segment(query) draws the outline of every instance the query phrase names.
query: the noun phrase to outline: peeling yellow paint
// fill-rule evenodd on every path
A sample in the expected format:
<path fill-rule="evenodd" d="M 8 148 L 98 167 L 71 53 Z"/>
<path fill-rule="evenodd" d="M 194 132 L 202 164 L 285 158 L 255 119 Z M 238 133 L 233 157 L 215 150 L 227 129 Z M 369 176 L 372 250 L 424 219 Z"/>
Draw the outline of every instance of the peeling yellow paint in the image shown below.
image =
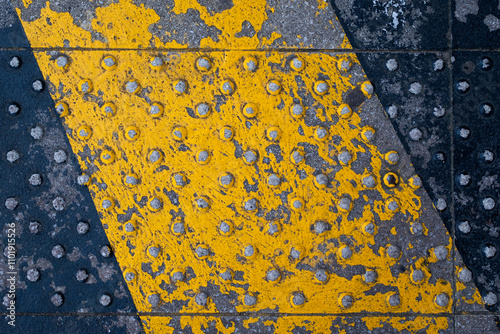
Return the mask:
<path fill-rule="evenodd" d="M 153 9 L 145 9 L 143 5 L 138 7 L 127 0 L 123 0 L 105 7 L 97 7 L 96 16 L 90 23 L 91 29 L 105 37 L 103 41 L 93 38 L 91 32 L 75 25 L 72 16 L 68 13 L 59 13 L 52 10 L 48 0 L 45 7 L 41 9 L 41 18 L 28 23 L 23 21 L 23 26 L 31 44 L 43 48 L 68 46 L 83 48 L 118 48 L 122 47 L 137 48 L 159 47 L 180 48 L 187 47 L 174 41 L 163 45 L 158 39 L 153 39 L 153 35 L 148 29 L 150 25 L 156 23 L 160 18 Z M 20 15 L 20 9 L 16 10 Z"/>
<path fill-rule="evenodd" d="M 230 334 L 235 332 L 237 322 L 241 321 L 246 329 L 257 332 L 259 328 L 265 326 L 266 330 L 270 328 L 274 328 L 274 333 L 279 334 L 293 333 L 299 329 L 313 333 L 320 333 L 324 334 L 329 333 L 346 333 L 346 327 L 357 327 L 360 333 L 370 330 L 374 330 L 385 327 L 388 331 L 406 331 L 410 333 L 415 333 L 424 330 L 428 334 L 440 333 L 451 325 L 449 318 L 440 316 L 425 317 L 419 316 L 414 318 L 400 317 L 387 317 L 373 316 L 361 318 L 361 323 L 356 323 L 355 318 L 339 316 L 285 316 L 268 320 L 264 320 L 258 317 L 244 316 L 240 320 L 230 317 L 226 317 L 223 322 L 220 317 L 207 316 L 209 317 L 193 316 L 180 316 L 178 320 L 179 325 L 178 330 L 186 330 L 187 328 L 195 334 L 201 334 L 206 333 L 206 329 L 215 330 L 219 333 Z M 151 334 L 168 333 L 172 333 L 172 318 L 166 317 L 153 316 L 144 321 L 146 327 Z"/>
<path fill-rule="evenodd" d="M 412 319 L 401 317 L 365 317 L 363 320 L 369 330 L 373 330 L 377 328 L 381 328 L 388 324 L 390 327 L 399 331 L 400 332 L 405 330 L 411 333 L 415 333 L 424 330 L 428 334 L 437 334 L 442 332 L 442 330 L 446 329 L 453 323 L 450 323 L 450 319 L 446 317 L 425 317 L 419 316 Z"/>
<path fill-rule="evenodd" d="M 32 0 L 24 0 L 22 1 L 25 8 L 27 8 L 32 4 Z"/>
<path fill-rule="evenodd" d="M 151 33 L 151 28 L 158 23 L 160 17 L 154 10 L 135 5 L 132 0 L 119 0 L 118 2 L 96 8 L 95 17 L 91 18 L 86 26 L 78 27 L 69 13 L 59 13 L 51 9 L 50 1 L 42 8 L 40 17 L 32 22 L 23 22 L 23 26 L 30 39 L 31 45 L 39 48 L 60 47 L 93 48 L 153 48 L 186 49 L 190 45 L 174 40 L 165 43 Z M 204 23 L 209 27 L 217 29 L 221 32 L 214 36 L 208 36 L 201 39 L 198 47 L 208 49 L 212 48 L 225 49 L 245 49 L 266 48 L 275 43 L 282 47 L 294 48 L 299 45 L 288 45 L 284 40 L 280 41 L 282 35 L 274 30 L 269 37 L 257 35 L 268 18 L 267 12 L 274 12 L 273 8 L 269 6 L 265 0 L 256 0 L 251 2 L 240 0 L 234 0 L 231 8 L 219 13 L 212 13 L 195 0 L 176 0 L 171 15 L 177 15 L 185 13 L 189 10 L 196 10 Z M 238 35 L 245 21 L 251 24 L 256 33 L 251 37 Z M 319 0 L 317 13 L 327 11 L 328 3 Z M 335 45 L 332 47 L 350 48 L 349 43 L 345 37 L 341 45 Z M 299 42 L 300 46 L 304 48 L 312 47 L 311 43 Z M 23 0 L 25 7 L 33 0 Z M 176 31 L 165 31 L 168 36 Z M 330 29 L 334 22 L 330 21 Z M 16 12 L 21 13 L 19 7 Z"/>
<path fill-rule="evenodd" d="M 347 118 L 336 118 L 338 105 L 342 103 L 342 95 L 360 86 L 335 66 L 343 55 L 314 53 L 301 56 L 307 65 L 299 74 L 290 75 L 287 70 L 292 54 L 256 52 L 212 52 L 208 54 L 189 52 L 163 54 L 164 64 L 159 70 L 149 66 L 154 54 L 131 51 L 101 53 L 72 51 L 65 53 L 72 63 L 65 71 L 57 67 L 54 57 L 41 51 L 35 55 L 49 82 L 60 89 L 53 92 L 55 101 L 69 104 L 69 115 L 63 119 L 69 129 L 85 128 L 92 136 L 82 139 L 75 135 L 70 136 L 71 144 L 86 172 L 92 176 L 90 189 L 121 267 L 136 270 L 138 278 L 127 283 L 139 311 L 153 311 L 147 296 L 159 293 L 163 304 L 181 300 L 187 303 L 180 312 L 218 312 L 215 302 L 200 308 L 192 298 L 208 284 L 218 285 L 222 293 L 234 292 L 240 297 L 233 301 L 237 312 L 259 309 L 274 309 L 288 313 L 300 312 L 327 313 L 346 311 L 337 300 L 342 293 L 348 293 L 354 300 L 348 312 L 382 312 L 387 309 L 387 293 L 366 294 L 372 285 L 364 283 L 360 274 L 348 279 L 332 272 L 327 283 L 313 283 L 314 272 L 299 269 L 289 256 L 292 247 L 303 250 L 302 263 L 314 267 L 327 258 L 335 258 L 341 267 L 366 266 L 377 271 L 379 284 L 395 287 L 401 295 L 401 303 L 393 312 L 450 312 L 452 303 L 443 309 L 432 302 L 437 293 L 451 294 L 451 285 L 447 282 L 412 284 L 409 273 L 394 277 L 389 268 L 397 261 L 385 255 L 385 248 L 374 250 L 366 246 L 374 243 L 374 237 L 363 230 L 365 223 L 390 224 L 395 214 L 404 214 L 409 223 L 419 220 L 420 200 L 405 179 L 388 193 L 382 183 L 382 163 L 386 154 L 361 137 L 362 122 L 356 110 Z M 317 188 L 313 179 L 315 168 L 303 163 L 299 167 L 309 176 L 302 180 L 288 157 L 305 142 L 317 147 L 318 155 L 332 166 L 337 165 L 336 156 L 344 151 L 350 152 L 352 159 L 335 173 L 331 188 Z M 363 195 L 362 178 L 365 174 L 357 174 L 349 167 L 357 154 L 370 153 L 370 172 L 377 181 L 374 189 L 382 198 L 362 207 L 362 217 L 350 219 L 340 206 L 340 200 L 348 195 L 353 202 Z M 245 202 L 252 198 L 257 199 L 259 208 L 266 213 L 283 205 L 289 207 L 294 197 L 304 200 L 304 210 L 291 213 L 289 221 L 282 219 L 274 220 L 282 231 L 275 236 L 268 233 L 270 221 L 244 210 Z M 307 126 L 302 118 L 296 119 L 288 112 L 294 103 L 299 102 L 326 121 L 334 121 L 327 132 L 341 135 L 342 141 L 337 145 L 315 139 L 316 126 Z M 223 125 L 232 128 L 233 139 L 245 150 L 251 149 L 258 156 L 255 166 L 235 157 L 235 143 L 221 140 L 219 132 Z M 265 148 L 273 143 L 266 137 L 267 129 L 279 128 L 281 135 L 278 141 L 284 160 L 280 161 Z M 186 273 L 189 283 L 176 282 L 174 292 L 168 293 L 158 287 L 162 284 L 171 284 L 171 273 L 179 269 Z M 313 87 L 322 73 L 328 74 L 330 90 L 324 96 L 314 93 Z M 356 241 L 349 247 L 353 254 L 345 260 L 341 256 L 342 245 L 332 241 L 345 236 Z M 319 221 L 330 222 L 332 229 L 319 237 L 310 231 L 311 225 Z M 217 276 L 227 268 L 243 274 L 241 278 L 226 283 Z M 298 311 L 288 300 L 293 292 L 302 292 L 307 300 Z M 241 108 L 246 102 L 256 103 L 259 111 L 255 118 L 246 118 Z M 134 235 L 124 233 L 125 223 L 119 217 L 133 211 L 130 218 L 137 230 Z M 212 111 L 206 119 L 188 114 L 205 102 Z M 266 272 L 274 267 L 284 275 L 278 284 L 266 280 Z M 229 188 L 222 190 L 218 177 L 229 172 L 235 179 Z M 211 71 L 199 71 L 195 65 L 201 56 L 210 58 Z M 250 55 L 259 63 L 256 73 L 245 70 L 243 62 Z M 282 178 L 282 184 L 276 188 L 266 185 L 271 170 Z M 283 89 L 277 96 L 267 93 L 269 80 L 275 80 Z M 109 70 L 100 66 L 104 56 L 116 58 L 116 68 Z M 78 92 L 76 83 L 87 79 L 93 88 L 91 93 Z M 117 111 L 110 117 L 105 116 L 100 108 L 103 103 L 113 103 Z M 218 226 L 227 219 L 234 228 L 228 236 L 221 235 Z M 249 292 L 257 297 L 256 307 L 245 306 L 241 299 Z M 185 224 L 186 234 L 171 234 L 171 225 L 180 221 Z M 158 150 L 163 157 L 159 165 L 147 162 L 152 150 Z M 165 106 L 161 117 L 149 114 L 153 102 Z M 234 85 L 232 94 L 224 98 L 222 83 L 229 79 Z M 188 182 L 179 189 L 172 181 L 176 173 L 182 174 Z M 257 193 L 248 194 L 243 186 L 247 182 L 260 184 Z M 251 260 L 244 259 L 244 247 L 254 244 L 255 252 Z M 157 274 L 154 278 L 140 269 L 143 263 L 148 263 Z M 132 187 L 123 184 L 128 175 L 140 180 Z M 398 211 L 387 210 L 387 203 L 397 198 Z M 166 196 L 172 190 L 178 195 L 179 207 Z M 200 257 L 195 254 L 197 247 L 203 247 L 211 253 Z M 293 97 L 315 96 L 312 105 Z M 178 126 L 186 132 L 176 139 L 171 133 Z M 132 126 L 137 137 L 132 141 L 127 136 Z M 206 151 L 208 159 L 201 161 L 194 158 Z M 284 203 L 278 195 L 284 191 L 290 192 Z M 186 88 L 180 93 L 175 89 L 182 80 Z M 135 92 L 132 82 L 143 88 L 141 95 Z M 207 206 L 197 207 L 198 198 L 203 198 Z M 157 256 L 151 256 L 151 246 L 160 251 Z M 352 64 L 358 64 L 356 57 L 350 54 Z M 332 213 L 329 207 L 337 207 L 339 214 Z M 297 85 L 297 75 L 305 84 Z M 161 208 L 152 205 L 156 198 Z M 238 282 L 249 284 L 247 289 Z M 326 168 L 325 174 L 334 172 Z"/>
<path fill-rule="evenodd" d="M 344 36 L 343 41 L 341 44 L 340 48 L 343 49 L 352 49 L 352 45 L 351 45 L 349 40 L 348 39 L 347 34 L 346 36 L 344 32 Z"/>
<path fill-rule="evenodd" d="M 457 279 L 456 282 L 456 288 L 457 294 L 461 297 L 458 299 L 457 297 L 457 306 L 461 306 L 464 303 L 470 305 L 485 305 L 484 301 L 479 292 L 475 286 L 472 282 L 465 284 Z M 458 277 L 459 272 L 464 268 L 460 266 L 455 266 L 455 275 Z"/>
<path fill-rule="evenodd" d="M 431 281 L 428 265 L 438 262 L 433 253 L 415 260 L 414 270 L 423 270 L 425 279 L 414 283 L 410 271 L 394 275 L 391 270 L 400 257 L 388 257 L 388 252 L 405 232 L 392 226 L 395 216 L 408 226 L 418 221 L 423 209 L 412 180 L 399 179 L 398 185 L 389 189 L 382 183 L 389 152 L 381 152 L 364 134 L 376 130 L 361 119 L 358 110 L 345 104 L 345 94 L 357 89 L 372 99 L 373 88 L 366 78 L 352 78 L 347 69 L 360 64 L 354 54 L 301 53 L 300 57 L 290 52 L 236 51 L 240 49 L 264 48 L 279 40 L 281 35 L 275 32 L 268 38 L 234 37 L 247 19 L 258 32 L 272 9 L 264 0 L 251 2 L 235 1 L 232 8 L 221 13 L 210 13 L 195 0 L 175 0 L 174 13 L 180 14 L 194 8 L 206 24 L 222 30 L 218 42 L 206 37 L 199 44 L 203 48 L 231 49 L 225 52 L 160 51 L 97 51 L 35 52 L 38 63 L 49 85 L 59 113 L 68 129 L 69 140 L 82 168 L 92 178 L 88 185 L 138 311 L 156 312 L 148 297 L 158 295 L 162 307 L 178 302 L 180 313 L 219 313 L 218 307 L 209 295 L 206 305 L 198 305 L 194 297 L 209 286 L 227 296 L 235 312 L 270 310 L 275 313 L 304 314 L 367 312 L 412 312 L 424 314 L 451 313 L 453 302 L 441 308 L 434 301 L 437 294 L 453 295 L 451 284 L 443 280 Z M 152 48 L 181 49 L 189 47 L 175 41 L 164 44 L 148 30 L 161 19 L 155 11 L 121 0 L 98 10 L 90 25 L 104 40 L 93 39 L 90 32 L 76 26 L 70 14 L 53 12 L 48 1 L 40 19 L 22 23 L 29 39 L 39 47 L 72 46 L 87 48 Z M 436 332 L 449 326 L 447 317 L 422 317 L 412 320 L 402 317 L 367 317 L 362 319 L 370 330 L 385 324 L 399 330 Z M 265 322 L 267 326 L 274 325 L 277 333 L 287 333 L 297 326 L 317 333 L 329 333 L 334 320 L 351 325 L 347 318 L 286 316 Z M 189 326 L 196 334 L 208 326 L 214 326 L 222 333 L 234 333 L 234 326 L 225 327 L 220 317 L 179 316 L 180 328 Z M 172 333 L 174 318 L 143 315 L 144 328 L 147 333 Z M 326 163 L 320 171 L 304 161 L 311 146 Z M 350 276 L 342 273 L 358 267 L 376 271 L 376 283 L 366 283 L 362 271 Z M 362 173 L 355 173 L 351 164 L 363 154 L 369 155 L 369 164 Z M 325 272 L 326 280 L 318 280 L 314 272 L 325 263 L 336 269 Z M 389 238 L 377 245 L 374 235 L 382 228 L 387 228 Z M 318 222 L 329 222 L 330 229 L 320 235 L 312 231 Z M 320 183 L 316 175 L 320 172 L 330 177 L 331 186 Z M 277 270 L 282 277 L 271 282 L 266 276 L 270 270 Z M 303 115 L 315 115 L 321 126 L 308 124 Z M 363 186 L 363 178 L 374 177 L 375 185 L 369 189 Z M 389 306 L 389 300 L 398 291 L 400 305 Z M 266 219 L 265 214 L 274 211 L 286 213 L 274 219 Z M 69 65 L 57 66 L 58 56 L 68 57 Z M 256 298 L 256 305 L 245 305 L 245 294 Z M 293 303 L 295 294 L 303 294 L 304 304 Z M 374 284 L 392 288 L 373 293 Z M 249 328 L 259 318 L 249 318 L 243 322 Z M 346 35 L 339 48 L 351 48 Z M 271 145 L 279 145 L 281 155 L 272 153 Z M 327 7 L 326 1 L 317 0 L 319 11 Z M 408 241 L 400 246 L 404 251 L 414 246 Z M 219 274 L 227 271 L 231 278 L 225 281 Z M 351 156 L 346 160 L 338 158 L 343 152 Z M 249 184 L 258 186 L 256 191 L 247 190 Z M 272 175 L 282 183 L 268 182 Z M 337 135 L 342 139 L 337 144 L 332 139 Z M 150 267 L 153 275 L 144 271 L 143 267 Z M 354 209 L 360 214 L 349 217 Z M 373 234 L 367 227 L 372 224 Z"/>
<path fill-rule="evenodd" d="M 461 300 L 461 301 L 466 303 L 467 304 L 484 305 L 484 302 L 482 298 L 477 289 L 474 289 L 472 296 L 462 295 Z M 464 284 L 458 281 L 456 283 L 457 292 L 459 292 L 468 289 L 468 287 Z"/>

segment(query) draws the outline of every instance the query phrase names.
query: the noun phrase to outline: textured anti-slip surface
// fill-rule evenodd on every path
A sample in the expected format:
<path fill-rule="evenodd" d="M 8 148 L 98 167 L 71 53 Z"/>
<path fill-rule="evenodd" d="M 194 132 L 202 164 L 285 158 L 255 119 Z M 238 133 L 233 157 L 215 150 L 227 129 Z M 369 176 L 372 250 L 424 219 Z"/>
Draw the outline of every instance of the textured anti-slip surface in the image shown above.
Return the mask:
<path fill-rule="evenodd" d="M 140 2 L 123 0 L 106 3 L 22 1 L 2 7 L 5 36 L 0 53 L 2 80 L 2 175 L 0 182 L 1 219 L 5 222 L 1 279 L 5 319 L 0 326 L 6 333 L 84 333 L 89 332 L 136 333 L 290 333 L 455 333 L 496 332 L 494 318 L 497 305 L 497 146 L 495 138 L 496 53 L 453 51 L 450 31 L 453 18 L 447 0 L 429 3 L 341 1 L 327 2 L 228 1 Z M 9 292 L 11 271 L 15 277 L 15 293 Z M 9 228 L 16 228 L 16 238 L 9 237 Z M 16 252 L 7 246 L 15 238 Z M 12 308 L 15 304 L 15 328 L 12 324 Z"/>

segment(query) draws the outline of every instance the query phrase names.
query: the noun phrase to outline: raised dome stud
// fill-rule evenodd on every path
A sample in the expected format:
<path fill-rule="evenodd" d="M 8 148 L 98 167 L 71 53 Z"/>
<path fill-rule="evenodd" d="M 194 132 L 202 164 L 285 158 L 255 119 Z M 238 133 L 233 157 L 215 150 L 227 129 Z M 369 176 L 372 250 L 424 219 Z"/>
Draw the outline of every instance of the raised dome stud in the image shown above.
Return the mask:
<path fill-rule="evenodd" d="M 150 210 L 154 212 L 160 211 L 163 207 L 163 201 L 159 198 L 157 197 L 153 197 L 148 203 L 147 205 Z"/>
<path fill-rule="evenodd" d="M 79 81 L 78 86 L 78 91 L 85 94 L 85 93 L 89 93 L 93 90 L 93 86 L 92 82 L 88 79 L 83 79 Z"/>
<path fill-rule="evenodd" d="M 243 115 L 247 118 L 252 118 L 256 117 L 259 110 L 257 105 L 254 103 L 249 103 L 245 104 L 242 110 Z"/>
<path fill-rule="evenodd" d="M 367 81 L 361 85 L 361 90 L 367 98 L 370 98 L 371 96 L 374 92 L 374 88 L 371 82 Z"/>
<path fill-rule="evenodd" d="M 159 70 L 163 65 L 164 63 L 162 59 L 158 56 L 154 56 L 150 58 L 150 67 L 155 70 Z"/>
<path fill-rule="evenodd" d="M 221 140 L 228 141 L 232 140 L 234 136 L 234 132 L 232 128 L 228 126 L 225 126 L 221 128 L 219 132 L 219 137 Z"/>
<path fill-rule="evenodd" d="M 207 307 L 209 302 L 209 298 L 207 294 L 203 292 L 199 292 L 201 293 L 196 294 L 194 300 L 195 304 L 200 307 Z"/>
<path fill-rule="evenodd" d="M 171 226 L 171 232 L 175 235 L 179 236 L 185 234 L 186 230 L 186 228 L 184 222 L 181 220 L 176 220 Z"/>
<path fill-rule="evenodd" d="M 252 56 L 247 56 L 249 57 L 246 57 L 243 63 L 243 68 L 244 66 L 245 70 L 252 72 L 256 70 L 258 66 L 258 62 L 256 58 Z"/>
<path fill-rule="evenodd" d="M 290 158 L 291 162 L 296 165 L 300 165 L 300 164 L 304 163 L 305 157 L 305 153 L 300 150 L 294 150 L 291 155 Z"/>
<path fill-rule="evenodd" d="M 157 102 L 155 102 L 151 104 L 148 112 L 150 116 L 155 117 L 161 117 L 163 113 L 164 109 L 163 105 Z"/>
<path fill-rule="evenodd" d="M 211 67 L 211 62 L 209 58 L 205 56 L 202 56 L 196 60 L 196 68 L 200 71 L 201 71 L 205 72 L 210 70 L 212 66 Z"/>
<path fill-rule="evenodd" d="M 252 197 L 247 197 L 249 198 L 245 198 L 243 202 L 243 209 L 247 212 L 257 212 L 258 208 L 258 200 Z"/>
<path fill-rule="evenodd" d="M 232 222 L 227 220 L 222 220 L 224 221 L 221 221 L 218 228 L 220 233 L 221 234 L 225 236 L 230 235 L 232 232 L 234 227 Z"/>
<path fill-rule="evenodd" d="M 304 211 L 305 207 L 305 202 L 303 199 L 299 197 L 295 197 L 290 200 L 290 206 L 293 211 L 298 212 Z"/>
<path fill-rule="evenodd" d="M 149 151 L 147 158 L 148 161 L 153 164 L 159 164 L 162 162 L 163 158 L 163 154 L 160 150 L 154 149 L 150 151 Z"/>
<path fill-rule="evenodd" d="M 182 141 L 186 139 L 187 137 L 187 130 L 185 127 L 181 126 L 176 126 L 172 131 L 172 138 L 176 141 Z"/>
<path fill-rule="evenodd" d="M 314 92 L 318 95 L 324 95 L 328 92 L 329 88 L 329 86 L 327 82 L 322 80 L 315 82 L 313 88 Z"/>
<path fill-rule="evenodd" d="M 439 306 L 444 308 L 444 307 L 448 306 L 450 299 L 448 295 L 444 293 L 439 293 L 441 294 L 436 295 L 434 299 L 435 304 Z"/>
<path fill-rule="evenodd" d="M 276 80 L 271 80 L 267 83 L 266 88 L 267 92 L 271 95 L 277 95 L 281 92 L 282 88 L 282 86 L 280 82 Z"/>
<path fill-rule="evenodd" d="M 116 115 L 116 111 L 117 109 L 114 103 L 110 102 L 106 102 L 101 108 L 102 113 L 107 117 L 111 117 L 115 115 Z"/>
<path fill-rule="evenodd" d="M 55 59 L 55 63 L 57 67 L 58 68 L 62 70 L 66 70 L 69 66 L 70 61 L 67 56 L 63 55 L 60 56 Z"/>
<path fill-rule="evenodd" d="M 124 134 L 125 138 L 130 141 L 134 141 L 138 139 L 140 134 L 140 131 L 138 127 L 134 126 L 129 126 L 125 129 Z"/>
<path fill-rule="evenodd" d="M 101 202 L 101 208 L 105 211 L 109 211 L 113 209 L 115 205 L 115 200 L 110 197 L 104 197 Z"/>
<path fill-rule="evenodd" d="M 258 153 L 252 150 L 247 150 L 247 151 L 243 153 L 242 157 L 245 164 L 250 165 L 252 165 L 256 163 L 258 159 Z"/>
<path fill-rule="evenodd" d="M 196 256 L 200 259 L 204 259 L 208 257 L 210 255 L 210 251 L 209 247 L 203 244 L 199 244 L 195 250 L 195 252 Z"/>
<path fill-rule="evenodd" d="M 281 279 L 281 274 L 279 270 L 273 268 L 273 269 L 268 270 L 266 274 L 266 279 L 270 282 L 274 282 L 276 283 L 280 281 Z"/>
<path fill-rule="evenodd" d="M 234 182 L 234 176 L 230 173 L 225 173 L 218 177 L 219 185 L 225 188 L 229 188 L 229 187 L 233 186 Z"/>
<path fill-rule="evenodd" d="M 352 114 L 352 109 L 346 104 L 340 104 L 337 110 L 339 117 L 344 118 L 344 119 L 349 118 Z"/>
<path fill-rule="evenodd" d="M 222 93 L 226 95 L 231 95 L 234 93 L 235 89 L 235 85 L 233 81 L 229 79 L 227 79 L 223 81 L 220 87 Z"/>
<path fill-rule="evenodd" d="M 290 297 L 290 302 L 293 307 L 298 308 L 303 306 L 306 301 L 306 299 L 303 293 L 299 291 L 292 293 L 292 295 Z"/>
<path fill-rule="evenodd" d="M 210 105 L 206 103 L 201 103 L 197 105 L 195 109 L 196 111 L 197 116 L 201 118 L 206 118 L 210 115 L 211 111 Z"/>
<path fill-rule="evenodd" d="M 89 127 L 91 126 L 83 125 L 76 129 L 76 136 L 82 140 L 89 140 L 92 135 L 92 129 Z"/>
<path fill-rule="evenodd" d="M 327 187 L 329 182 L 329 180 L 327 176 L 323 174 L 319 174 L 314 177 L 314 183 L 319 189 L 323 189 Z"/>
<path fill-rule="evenodd" d="M 304 113 L 305 113 L 305 109 L 301 104 L 297 103 L 294 103 L 290 109 L 291 116 L 297 119 L 303 117 Z"/>
<path fill-rule="evenodd" d="M 100 160 L 105 164 L 110 164 L 114 162 L 116 158 L 115 153 L 111 150 L 103 150 L 100 155 Z"/>
<path fill-rule="evenodd" d="M 398 185 L 399 181 L 399 178 L 397 174 L 392 172 L 387 172 L 383 177 L 383 181 L 385 185 L 389 188 L 392 188 Z"/>
<path fill-rule="evenodd" d="M 195 199 L 195 205 L 198 210 L 202 212 L 205 212 L 209 210 L 211 204 L 209 198 L 205 196 L 201 196 Z"/>
<path fill-rule="evenodd" d="M 252 307 L 256 305 L 257 301 L 257 297 L 254 295 L 250 293 L 248 293 L 244 295 L 243 300 L 244 305 L 248 307 Z"/>
<path fill-rule="evenodd" d="M 329 137 L 329 133 L 327 129 L 323 127 L 319 127 L 315 129 L 314 134 L 315 139 L 319 141 L 327 141 Z"/>
<path fill-rule="evenodd" d="M 252 245 L 247 245 L 243 250 L 243 254 L 247 259 L 251 259 L 255 258 L 258 253 L 258 251 L 256 247 Z"/>
<path fill-rule="evenodd" d="M 295 57 L 290 61 L 290 65 L 292 69 L 296 71 L 300 71 L 304 69 L 305 67 L 305 61 L 300 57 Z"/>
<path fill-rule="evenodd" d="M 125 86 L 126 91 L 131 94 L 135 94 L 139 92 L 141 88 L 137 80 L 133 79 L 132 79 L 128 81 Z"/>
<path fill-rule="evenodd" d="M 349 71 L 352 66 L 351 60 L 346 57 L 343 57 L 338 60 L 337 61 L 337 69 L 340 71 L 345 72 Z"/>
<path fill-rule="evenodd" d="M 343 308 L 346 309 L 350 308 L 353 305 L 354 301 L 353 297 L 347 294 L 344 293 L 340 295 L 338 301 L 339 305 Z"/>
<path fill-rule="evenodd" d="M 325 283 L 327 282 L 329 278 L 329 274 L 327 270 L 323 269 L 319 269 L 315 271 L 315 276 L 314 276 L 317 282 L 321 283 Z"/>
<path fill-rule="evenodd" d="M 115 57 L 110 55 L 106 56 L 102 59 L 101 64 L 104 69 L 110 71 L 108 70 L 113 70 L 117 65 L 117 61 Z"/>
<path fill-rule="evenodd" d="M 196 162 L 202 165 L 208 164 L 209 163 L 211 159 L 211 155 L 209 151 L 205 150 L 201 150 L 197 152 L 195 158 L 196 158 Z"/>
<path fill-rule="evenodd" d="M 386 300 L 389 306 L 394 307 L 396 307 L 400 305 L 401 303 L 400 295 L 398 293 L 392 292 L 387 296 Z"/>
<path fill-rule="evenodd" d="M 266 132 L 266 136 L 268 140 L 273 141 L 275 142 L 279 140 L 281 136 L 281 130 L 277 127 L 273 126 L 273 127 L 268 128 Z"/>
<path fill-rule="evenodd" d="M 174 84 L 174 91 L 178 94 L 182 94 L 186 92 L 188 86 L 186 81 L 184 80 L 177 80 Z"/>

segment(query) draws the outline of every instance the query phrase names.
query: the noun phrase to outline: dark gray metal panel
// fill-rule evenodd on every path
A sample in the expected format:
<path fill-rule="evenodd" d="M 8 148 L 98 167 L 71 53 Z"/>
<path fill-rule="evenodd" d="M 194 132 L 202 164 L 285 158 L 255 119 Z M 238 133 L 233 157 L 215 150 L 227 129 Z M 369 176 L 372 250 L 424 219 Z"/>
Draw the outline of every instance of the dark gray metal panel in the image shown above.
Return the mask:
<path fill-rule="evenodd" d="M 108 254 L 109 244 L 87 187 L 78 184 L 80 169 L 65 134 L 65 130 L 54 109 L 54 104 L 44 82 L 33 53 L 28 50 L 0 51 L 0 146 L 0 221 L 2 232 L 0 247 L 3 254 L 0 259 L 0 294 L 2 298 L 2 313 L 9 306 L 12 295 L 9 291 L 12 281 L 10 276 L 15 276 L 15 298 L 16 312 L 52 313 L 61 312 L 123 312 L 134 314 L 135 307 L 130 297 L 119 266 L 112 252 Z M 27 43 L 22 27 L 16 18 L 14 23 L 0 30 L 0 37 L 13 33 Z M 31 325 L 37 329 L 36 316 Z"/>

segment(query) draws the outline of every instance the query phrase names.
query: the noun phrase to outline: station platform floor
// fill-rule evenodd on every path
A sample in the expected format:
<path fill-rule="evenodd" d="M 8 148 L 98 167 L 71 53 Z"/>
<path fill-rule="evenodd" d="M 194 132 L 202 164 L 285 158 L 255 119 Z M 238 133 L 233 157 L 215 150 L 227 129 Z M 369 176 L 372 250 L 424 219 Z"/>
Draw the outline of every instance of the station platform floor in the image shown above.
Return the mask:
<path fill-rule="evenodd" d="M 156 333 L 447 333 L 454 334 L 499 333 L 500 261 L 500 140 L 500 2 L 483 0 L 91 0 L 0 0 L 0 290 L 0 333 Z"/>

